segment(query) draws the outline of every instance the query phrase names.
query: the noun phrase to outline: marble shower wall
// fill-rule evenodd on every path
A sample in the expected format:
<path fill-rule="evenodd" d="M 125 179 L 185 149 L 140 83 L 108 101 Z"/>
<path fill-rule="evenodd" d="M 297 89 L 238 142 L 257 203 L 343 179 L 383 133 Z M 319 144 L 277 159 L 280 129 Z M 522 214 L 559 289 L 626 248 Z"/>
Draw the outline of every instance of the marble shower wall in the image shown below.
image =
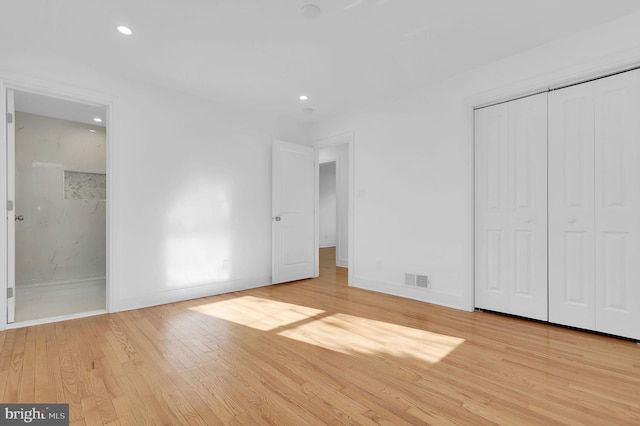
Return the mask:
<path fill-rule="evenodd" d="M 25 220 L 16 222 L 16 285 L 33 284 L 85 279 L 106 276 L 106 141 L 104 128 L 90 125 L 24 113 L 16 111 L 16 215 L 23 215 Z"/>

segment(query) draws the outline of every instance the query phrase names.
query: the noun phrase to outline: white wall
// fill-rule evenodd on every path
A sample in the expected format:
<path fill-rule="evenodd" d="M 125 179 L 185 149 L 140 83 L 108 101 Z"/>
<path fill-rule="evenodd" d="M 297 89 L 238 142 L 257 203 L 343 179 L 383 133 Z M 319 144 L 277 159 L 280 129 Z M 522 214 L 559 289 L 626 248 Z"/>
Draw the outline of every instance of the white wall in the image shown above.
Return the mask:
<path fill-rule="evenodd" d="M 336 227 L 336 266 L 348 267 L 349 263 L 349 252 L 348 248 L 349 238 L 349 163 L 349 148 L 348 144 L 344 143 L 319 149 L 319 163 L 335 162 L 336 168 Z"/>
<path fill-rule="evenodd" d="M 16 284 L 39 284 L 99 277 L 104 277 L 106 272 L 106 203 L 102 193 L 92 199 L 79 199 L 66 197 L 64 189 L 64 171 L 75 171 L 104 175 L 106 171 L 105 128 L 25 113 L 17 112 L 15 116 L 16 132 L 16 187 L 15 214 L 24 216 L 24 221 L 16 222 Z"/>
<path fill-rule="evenodd" d="M 640 62 L 640 14 L 626 18 L 449 79 L 358 111 L 328 120 L 313 127 L 311 138 L 318 139 L 353 130 L 355 139 L 354 202 L 354 257 L 350 262 L 351 285 L 465 309 L 473 308 L 473 141 L 473 106 L 540 90 L 559 82 L 573 81 Z M 406 272 L 431 275 L 432 291 L 404 287 L 402 283 Z"/>
<path fill-rule="evenodd" d="M 111 105 L 108 134 L 110 235 L 110 263 L 113 310 L 126 309 L 262 285 L 270 283 L 271 257 L 271 169 L 271 142 L 275 138 L 296 142 L 306 140 L 301 123 L 262 112 L 221 105 L 136 81 L 132 81 L 92 68 L 90 64 L 75 63 L 29 46 L 17 45 L 0 40 L 0 80 L 6 85 L 36 87 L 75 98 L 103 100 Z M 5 277 L 6 265 L 4 261 L 0 276 Z M 0 153 L 6 152 L 3 135 Z M 0 189 L 5 187 L 4 177 L 0 177 Z M 7 256 L 3 248 L 0 259 Z M 0 238 L 7 240 L 3 230 Z"/>
<path fill-rule="evenodd" d="M 319 171 L 319 247 L 335 247 L 337 236 L 337 208 L 336 185 L 336 162 L 320 164 Z"/>
<path fill-rule="evenodd" d="M 74 63 L 47 51 L 0 38 L 0 83 L 35 87 L 76 98 L 100 99 L 112 105 L 109 133 L 110 193 L 109 203 L 111 240 L 110 259 L 113 309 L 118 310 L 267 284 L 270 276 L 270 141 L 275 138 L 294 142 L 305 140 L 306 132 L 299 122 L 260 112 L 218 104 L 125 78 L 93 67 L 88 63 Z M 472 106 L 630 64 L 640 64 L 640 15 L 633 15 L 619 21 L 464 74 L 315 126 L 311 136 L 317 140 L 353 130 L 355 135 L 354 206 L 354 258 L 349 259 L 353 285 L 467 309 L 472 308 Z M 401 286 L 404 272 L 430 273 L 434 290 L 425 294 Z M 0 177 L 0 199 L 6 199 L 4 175 Z M 1 260 L 0 277 L 6 277 L 6 262 Z M 0 244 L 0 259 L 6 259 L 5 243 Z M 0 155 L 6 150 L 3 131 Z M 1 229 L 0 240 L 6 242 L 6 231 Z M 0 311 L 5 311 L 4 298 L 0 298 Z M 4 110 L 0 122 L 4 126 Z"/>

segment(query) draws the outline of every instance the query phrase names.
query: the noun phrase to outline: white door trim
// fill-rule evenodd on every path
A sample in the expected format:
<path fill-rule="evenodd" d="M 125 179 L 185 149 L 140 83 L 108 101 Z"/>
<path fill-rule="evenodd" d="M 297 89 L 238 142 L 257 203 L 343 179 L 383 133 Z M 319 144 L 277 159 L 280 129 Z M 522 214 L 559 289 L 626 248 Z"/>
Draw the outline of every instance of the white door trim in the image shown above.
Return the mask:
<path fill-rule="evenodd" d="M 104 107 L 106 112 L 106 162 L 107 178 L 106 231 L 106 312 L 112 312 L 117 311 L 115 286 L 113 259 L 113 228 L 113 216 L 115 195 L 117 191 L 115 183 L 113 157 L 114 159 L 113 116 L 114 98 L 92 91 L 54 84 L 35 84 L 14 80 L 0 79 L 0 125 L 3 129 L 0 138 L 0 165 L 3 170 L 7 170 L 7 121 L 6 98 L 7 90 L 30 93 L 90 105 Z M 8 242 L 7 227 L 4 223 L 0 228 L 0 293 L 0 330 L 21 326 L 21 323 L 8 324 L 6 315 L 7 309 L 7 246 Z M 0 173 L 0 202 L 4 205 L 6 215 L 7 189 L 7 178 L 6 173 Z"/>
<path fill-rule="evenodd" d="M 6 158 L 5 162 L 6 178 L 6 194 L 7 204 L 10 202 L 14 205 L 10 211 L 7 205 L 6 212 L 6 251 L 6 265 L 7 269 L 6 280 L 6 292 L 4 293 L 6 302 L 6 310 L 5 319 L 8 325 L 15 322 L 15 305 L 16 297 L 15 274 L 15 217 L 16 211 L 15 198 L 15 149 L 16 151 L 15 142 L 16 123 L 15 110 L 15 92 L 10 89 L 5 90 L 6 102 L 6 118 L 7 120 L 5 128 L 6 142 Z M 12 294 L 10 298 L 8 294 L 10 290 Z M 11 120 L 9 120 L 9 114 L 11 114 Z"/>
<path fill-rule="evenodd" d="M 3 205 L 5 219 L 0 227 L 0 292 L 2 297 L 0 297 L 0 330 L 5 329 L 7 324 L 7 292 L 8 284 L 7 280 L 8 276 L 7 260 L 8 252 L 7 221 L 6 221 L 8 213 L 6 203 L 8 199 L 7 192 L 7 173 L 0 173 L 0 201 Z M 0 124 L 2 128 L 0 139 L 0 170 L 7 171 L 7 130 L 7 88 L 4 83 L 0 80 Z"/>
<path fill-rule="evenodd" d="M 348 164 L 348 233 L 347 237 L 348 241 L 348 281 L 352 284 L 355 271 L 355 249 L 354 245 L 355 225 L 354 217 L 355 211 L 354 199 L 355 153 L 355 147 L 354 132 L 350 131 L 329 137 L 316 140 L 312 144 L 316 151 L 316 162 L 317 164 L 318 153 L 321 149 L 337 145 L 348 144 Z M 319 214 L 318 183 L 316 186 L 316 241 L 319 241 L 319 224 L 318 220 Z M 318 173 L 316 176 L 316 182 L 318 182 Z"/>

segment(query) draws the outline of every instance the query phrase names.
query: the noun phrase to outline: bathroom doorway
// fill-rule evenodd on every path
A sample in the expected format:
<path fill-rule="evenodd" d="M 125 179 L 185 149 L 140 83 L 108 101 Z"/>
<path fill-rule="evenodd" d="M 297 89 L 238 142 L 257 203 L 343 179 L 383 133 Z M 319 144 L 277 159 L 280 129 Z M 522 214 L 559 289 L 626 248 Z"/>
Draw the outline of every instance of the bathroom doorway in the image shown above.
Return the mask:
<path fill-rule="evenodd" d="M 107 275 L 107 106 L 92 105 L 20 91 L 8 91 L 7 98 L 13 100 L 13 118 L 8 128 L 13 137 L 8 137 L 8 197 L 13 203 L 13 221 L 9 220 L 8 245 L 9 288 L 13 287 L 13 302 L 9 297 L 7 323 L 29 323 L 63 319 L 106 311 Z"/>

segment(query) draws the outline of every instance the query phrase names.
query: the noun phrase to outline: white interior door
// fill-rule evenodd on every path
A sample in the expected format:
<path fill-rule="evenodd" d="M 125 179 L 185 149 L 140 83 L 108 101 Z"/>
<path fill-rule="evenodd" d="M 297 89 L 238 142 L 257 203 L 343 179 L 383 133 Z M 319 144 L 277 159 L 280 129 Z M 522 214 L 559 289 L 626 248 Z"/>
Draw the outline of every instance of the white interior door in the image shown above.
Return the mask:
<path fill-rule="evenodd" d="M 315 237 L 315 152 L 313 148 L 274 140 L 272 162 L 272 283 L 279 283 L 314 277 L 317 248 Z"/>
<path fill-rule="evenodd" d="M 503 312 L 509 312 L 508 268 L 508 237 L 509 217 L 508 192 L 509 155 L 508 146 L 509 140 L 508 105 L 504 103 L 475 111 L 475 195 L 475 251 L 476 255 L 475 276 L 475 305 L 479 308 Z"/>
<path fill-rule="evenodd" d="M 623 336 L 640 339 L 640 118 L 640 71 L 636 70 L 592 82 L 595 87 L 595 232 L 596 330 Z"/>
<path fill-rule="evenodd" d="M 549 217 L 549 321 L 560 324 L 595 330 L 594 208 L 594 109 L 592 84 L 582 84 L 549 93 Z"/>
<path fill-rule="evenodd" d="M 6 217 L 7 219 L 7 323 L 13 323 L 15 319 L 15 222 L 16 218 L 15 213 L 15 121 L 14 93 L 12 90 L 7 90 L 7 126 L 6 130 L 7 150 L 7 199 L 9 204 Z"/>
<path fill-rule="evenodd" d="M 476 161 L 476 307 L 542 320 L 547 320 L 547 109 L 546 93 L 476 110 L 475 117 Z"/>
<path fill-rule="evenodd" d="M 547 94 L 545 93 L 509 102 L 509 172 L 508 176 L 509 198 L 509 263 L 508 267 L 509 313 L 520 316 L 542 320 L 548 320 L 547 292 L 548 288 L 547 265 Z"/>

